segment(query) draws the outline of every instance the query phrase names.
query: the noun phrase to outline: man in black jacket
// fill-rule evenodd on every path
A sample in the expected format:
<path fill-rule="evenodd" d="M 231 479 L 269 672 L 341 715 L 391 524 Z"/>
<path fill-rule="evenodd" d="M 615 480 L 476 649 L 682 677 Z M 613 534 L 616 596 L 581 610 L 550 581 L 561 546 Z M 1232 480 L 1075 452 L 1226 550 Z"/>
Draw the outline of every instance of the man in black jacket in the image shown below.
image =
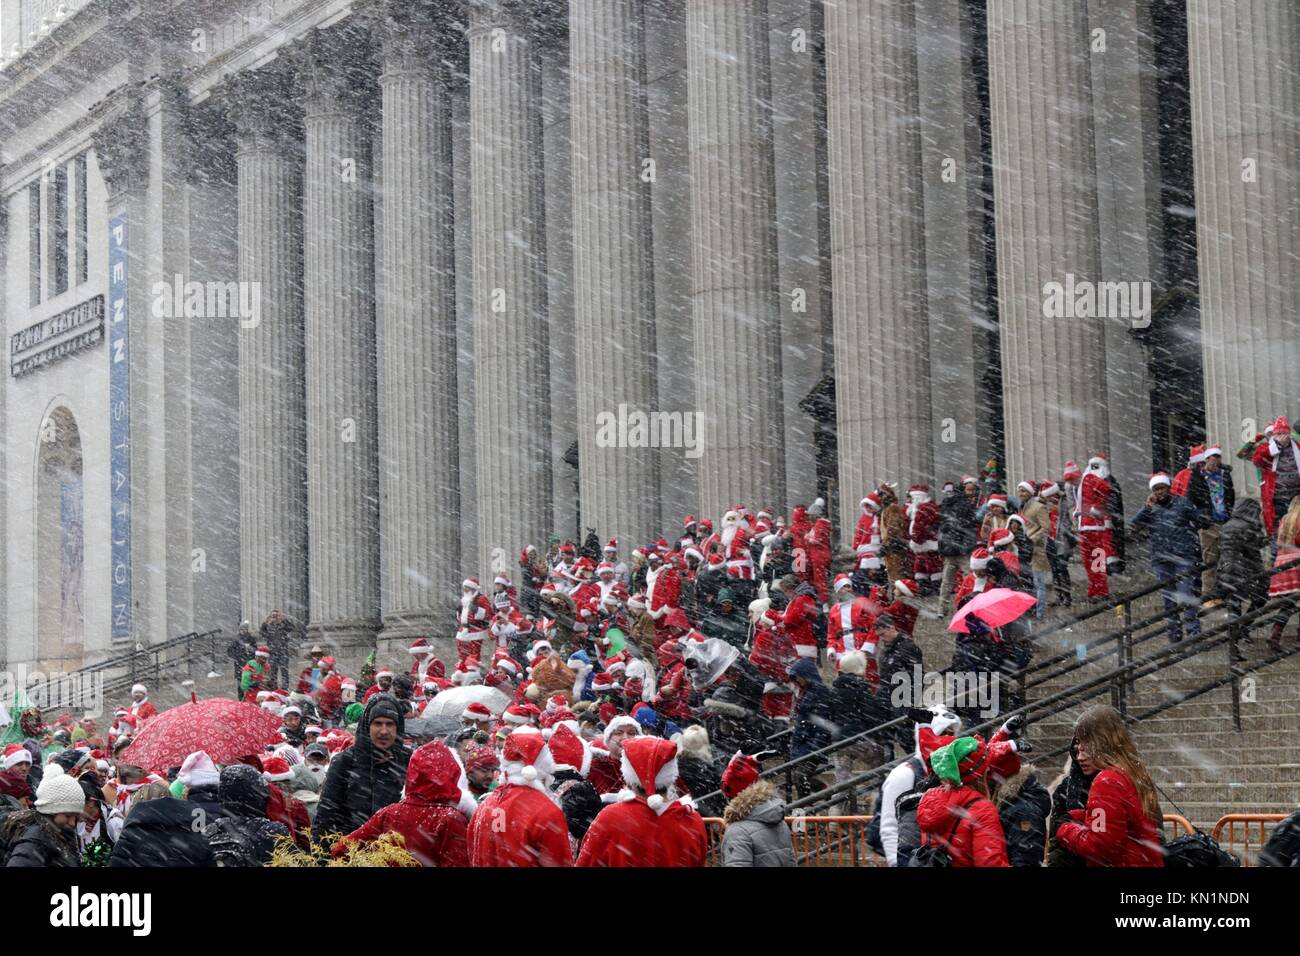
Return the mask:
<path fill-rule="evenodd" d="M 798 690 L 798 698 L 794 716 L 789 754 L 791 760 L 796 760 L 830 745 L 832 741 L 835 715 L 835 696 L 824 684 L 814 661 L 808 658 L 800 658 L 786 672 Z M 823 758 L 816 758 L 798 766 L 794 775 L 795 785 L 800 797 L 812 792 L 813 777 L 822 770 L 825 762 Z"/>
<path fill-rule="evenodd" d="M 939 553 L 945 559 L 940 595 L 941 614 L 945 616 L 951 613 L 951 602 L 953 594 L 964 573 L 966 561 L 970 553 L 978 545 L 978 523 L 975 517 L 979 491 L 975 479 L 967 475 L 961 488 L 946 495 L 940 507 L 938 538 Z"/>
<path fill-rule="evenodd" d="M 711 609 L 706 610 L 700 625 L 700 630 L 707 637 L 718 638 L 739 649 L 744 649 L 748 638 L 748 621 L 744 613 L 736 606 L 734 592 L 729 588 L 725 587 L 718 591 L 716 603 Z"/>
<path fill-rule="evenodd" d="M 1231 467 L 1223 464 L 1221 448 L 1217 445 L 1210 445 L 1201 463 L 1192 467 L 1187 488 L 1187 497 L 1199 513 L 1205 523 L 1199 532 L 1202 562 L 1205 566 L 1201 576 L 1202 596 L 1208 596 L 1206 607 L 1218 607 L 1223 603 L 1222 598 L 1214 594 L 1217 586 L 1217 564 L 1220 554 L 1220 541 L 1222 529 L 1232 515 L 1236 501 Z"/>
<path fill-rule="evenodd" d="M 324 782 L 313 827 L 313 837 L 324 844 L 329 834 L 347 834 L 357 829 L 380 809 L 401 799 L 410 753 L 403 743 L 405 716 L 400 703 L 389 694 L 378 693 L 368 701 L 358 723 L 354 745 L 338 754 L 331 763 Z"/>
<path fill-rule="evenodd" d="M 898 630 L 892 616 L 883 613 L 876 620 L 874 627 L 877 639 L 879 679 L 877 693 L 876 712 L 881 722 L 891 721 L 907 713 L 910 708 L 921 706 L 921 687 L 915 686 L 917 677 L 923 667 L 922 652 L 912 639 Z M 908 753 L 912 748 L 912 726 L 906 723 L 896 729 L 892 736 Z M 891 738 L 881 737 L 881 743 L 885 750 L 885 760 L 893 758 Z"/>

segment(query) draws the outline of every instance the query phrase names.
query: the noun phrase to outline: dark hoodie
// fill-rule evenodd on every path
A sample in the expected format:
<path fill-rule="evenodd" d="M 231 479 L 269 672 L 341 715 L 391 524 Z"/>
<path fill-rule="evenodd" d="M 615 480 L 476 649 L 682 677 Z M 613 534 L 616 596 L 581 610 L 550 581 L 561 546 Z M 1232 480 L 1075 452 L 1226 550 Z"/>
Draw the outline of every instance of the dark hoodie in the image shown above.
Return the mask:
<path fill-rule="evenodd" d="M 234 764 L 222 768 L 218 788 L 223 816 L 208 824 L 204 829 L 216 866 L 261 866 L 269 861 L 278 837 L 291 835 L 285 826 L 267 819 L 265 812 L 269 794 L 269 785 L 257 770 L 245 764 Z"/>
<path fill-rule="evenodd" d="M 995 802 L 1006 841 L 1008 860 L 1012 867 L 1038 867 L 1044 865 L 1048 818 L 1052 808 L 1051 797 L 1035 776 L 1033 766 L 1025 763 L 1016 774 L 999 784 L 995 797 Z"/>
<path fill-rule="evenodd" d="M 190 801 L 163 797 L 132 805 L 108 863 L 109 867 L 204 867 L 216 865 L 211 848 L 203 829 L 195 829 L 195 822 L 212 819 L 204 808 Z"/>
<path fill-rule="evenodd" d="M 458 807 L 462 795 L 458 785 L 461 769 L 448 747 L 439 740 L 420 746 L 410 757 L 406 777 L 406 793 L 401 802 L 382 808 L 360 827 L 334 845 L 334 856 L 342 855 L 349 842 L 368 843 L 388 832 L 399 833 L 404 839 L 407 850 L 425 867 L 468 867 L 467 838 L 467 819 Z"/>
<path fill-rule="evenodd" d="M 835 728 L 835 699 L 831 690 L 824 685 L 814 661 L 802 657 L 791 666 L 789 673 L 792 678 L 805 678 L 811 683 L 800 693 L 795 714 L 789 753 L 792 760 L 830 745 Z"/>
<path fill-rule="evenodd" d="M 376 812 L 400 800 L 411 754 L 403 743 L 405 724 L 402 706 L 390 694 L 373 695 L 366 704 L 356 730 L 354 745 L 338 754 L 331 762 L 322 789 L 313 830 L 313 838 L 323 843 L 327 837 L 350 834 L 364 825 Z M 397 724 L 397 740 L 387 754 L 375 748 L 370 738 L 370 722 L 377 713 L 393 718 Z"/>
<path fill-rule="evenodd" d="M 1264 595 L 1267 589 L 1266 579 L 1261 576 L 1264 569 L 1260 551 L 1268 545 L 1268 537 L 1263 527 L 1260 502 L 1252 498 L 1243 498 L 1237 502 L 1230 518 L 1222 527 L 1220 541 L 1220 553 L 1216 576 L 1219 588 L 1233 597 L 1248 599 Z"/>
<path fill-rule="evenodd" d="M 1067 774 L 1060 780 L 1052 792 L 1052 806 L 1049 824 L 1050 839 L 1047 865 L 1053 867 L 1086 867 L 1086 860 L 1056 842 L 1055 832 L 1061 823 L 1072 821 L 1070 812 L 1074 810 L 1086 810 L 1088 797 L 1093 777 L 1085 775 L 1074 758 L 1076 744 L 1072 742 Z"/>

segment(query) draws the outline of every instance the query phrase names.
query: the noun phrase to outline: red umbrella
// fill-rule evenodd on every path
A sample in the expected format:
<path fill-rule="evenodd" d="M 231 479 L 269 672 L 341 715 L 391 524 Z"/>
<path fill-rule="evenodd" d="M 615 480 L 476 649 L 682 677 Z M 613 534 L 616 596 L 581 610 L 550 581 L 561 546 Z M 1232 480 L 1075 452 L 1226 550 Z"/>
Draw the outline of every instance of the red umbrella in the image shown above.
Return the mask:
<path fill-rule="evenodd" d="M 134 740 L 122 753 L 121 760 L 131 765 L 158 770 L 179 766 L 189 754 L 199 750 L 205 750 L 213 761 L 220 764 L 233 763 L 243 756 L 262 753 L 266 745 L 280 739 L 278 731 L 282 723 L 279 717 L 256 705 L 224 698 L 213 698 L 178 706 L 162 712 L 147 721 Z"/>
<path fill-rule="evenodd" d="M 969 633 L 965 618 L 971 614 L 975 614 L 991 628 L 1001 627 L 1017 619 L 1037 603 L 1036 596 L 1006 588 L 995 588 L 978 595 L 964 605 L 953 617 L 948 626 L 948 630 L 963 633 Z"/>

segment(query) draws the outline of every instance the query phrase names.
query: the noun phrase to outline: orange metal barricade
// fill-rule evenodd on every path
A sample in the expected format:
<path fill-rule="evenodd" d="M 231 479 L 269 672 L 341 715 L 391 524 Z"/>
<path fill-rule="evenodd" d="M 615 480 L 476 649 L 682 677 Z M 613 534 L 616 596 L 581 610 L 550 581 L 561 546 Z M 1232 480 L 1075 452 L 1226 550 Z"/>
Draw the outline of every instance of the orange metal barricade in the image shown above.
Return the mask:
<path fill-rule="evenodd" d="M 1252 851 L 1257 855 L 1267 841 L 1270 834 L 1266 828 L 1270 824 L 1276 824 L 1287 818 L 1285 814 L 1228 814 L 1218 819 L 1210 836 L 1224 849 L 1239 856 L 1243 867 L 1253 866 Z"/>
<path fill-rule="evenodd" d="M 1195 827 L 1184 817 L 1177 814 L 1164 814 L 1163 819 L 1165 840 L 1172 840 L 1184 835 L 1190 835 L 1195 833 Z M 1183 833 L 1177 832 L 1180 826 Z"/>
<path fill-rule="evenodd" d="M 884 859 L 872 852 L 866 843 L 865 835 L 872 816 L 829 816 L 821 817 L 789 816 L 785 819 L 791 830 L 793 847 L 798 865 L 812 867 L 843 867 L 886 866 Z M 721 866 L 722 821 L 718 818 L 705 818 L 706 831 L 709 837 L 708 866 Z"/>

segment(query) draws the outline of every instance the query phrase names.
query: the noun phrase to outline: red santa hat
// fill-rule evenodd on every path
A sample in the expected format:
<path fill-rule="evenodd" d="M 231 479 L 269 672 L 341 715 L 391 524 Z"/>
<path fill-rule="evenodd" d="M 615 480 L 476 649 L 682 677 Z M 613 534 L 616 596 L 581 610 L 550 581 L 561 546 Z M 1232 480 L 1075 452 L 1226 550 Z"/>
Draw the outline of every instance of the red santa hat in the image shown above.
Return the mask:
<path fill-rule="evenodd" d="M 682 551 L 683 557 L 694 557 L 697 562 L 703 562 L 704 558 L 703 554 L 699 550 L 692 546 L 689 546 Z"/>
<path fill-rule="evenodd" d="M 578 735 L 565 723 L 558 723 L 550 737 L 547 744 L 557 769 L 570 768 L 576 771 L 584 778 L 588 775 L 591 763 L 591 754 L 589 749 Z"/>
<path fill-rule="evenodd" d="M 476 701 L 471 703 L 464 708 L 461 715 L 462 720 L 468 720 L 476 722 L 490 722 L 493 718 L 492 712 L 485 704 Z"/>
<path fill-rule="evenodd" d="M 1063 469 L 1063 481 L 1079 480 L 1082 476 L 1082 472 L 1077 463 L 1072 460 L 1067 460 Z"/>
<path fill-rule="evenodd" d="M 833 591 L 838 591 L 843 588 L 847 588 L 852 586 L 852 581 L 849 575 L 844 573 L 840 573 L 835 576 L 833 584 Z"/>
<path fill-rule="evenodd" d="M 494 579 L 494 584 L 501 585 L 505 587 L 511 587 L 511 581 L 509 577 L 503 573 L 497 575 Z"/>
<path fill-rule="evenodd" d="M 408 652 L 413 655 L 428 654 L 432 652 L 432 650 L 428 643 L 427 639 L 423 637 L 418 637 L 408 648 Z"/>
<path fill-rule="evenodd" d="M 506 708 L 502 715 L 502 721 L 510 725 L 519 726 L 528 724 L 532 720 L 528 710 L 524 705 L 516 704 Z"/>
<path fill-rule="evenodd" d="M 608 553 L 617 552 L 618 544 L 616 539 L 610 538 L 603 548 L 603 553 Z"/>
<path fill-rule="evenodd" d="M 600 575 L 608 573 L 610 574 L 614 574 L 614 567 L 607 562 L 602 562 L 596 566 L 596 573 Z"/>
<path fill-rule="evenodd" d="M 481 586 L 476 576 L 470 576 L 463 580 L 462 585 L 462 589 L 470 589 L 477 592 Z"/>
<path fill-rule="evenodd" d="M 985 569 L 990 559 L 990 553 L 985 547 L 978 547 L 971 554 L 969 563 L 972 571 L 980 571 Z"/>
<path fill-rule="evenodd" d="M 1060 493 L 1060 487 L 1056 482 L 1048 480 L 1041 483 L 1038 492 L 1041 497 L 1050 497 Z"/>
<path fill-rule="evenodd" d="M 263 778 L 269 782 L 280 782 L 290 780 L 293 775 L 292 769 L 287 761 L 282 757 L 276 756 L 263 761 Z"/>
<path fill-rule="evenodd" d="M 721 553 L 716 551 L 709 554 L 707 561 L 708 567 L 712 570 L 716 570 L 722 568 L 725 563 L 725 558 Z"/>
<path fill-rule="evenodd" d="M 7 770 L 11 769 L 21 763 L 32 764 L 32 758 L 30 752 L 19 743 L 11 743 L 5 747 L 3 754 L 3 768 Z"/>
<path fill-rule="evenodd" d="M 554 772 L 554 763 L 542 735 L 535 727 L 520 727 L 510 732 L 506 738 L 502 754 L 503 769 L 508 783 L 531 786 L 544 791 L 541 778 Z"/>
<path fill-rule="evenodd" d="M 259 646 L 256 650 L 254 655 L 255 657 L 270 658 L 270 651 L 269 647 L 263 646 Z"/>
<path fill-rule="evenodd" d="M 899 594 L 909 597 L 915 597 L 919 590 L 919 586 L 915 580 L 907 578 L 896 580 L 894 584 L 895 591 Z"/>
<path fill-rule="evenodd" d="M 683 520 L 683 528 L 689 528 L 696 525 L 696 520 L 694 516 L 690 515 L 686 515 Z"/>
<path fill-rule="evenodd" d="M 1035 484 L 1031 481 L 1025 480 L 1017 483 L 1017 490 L 1025 490 L 1031 497 L 1038 493 Z"/>
<path fill-rule="evenodd" d="M 679 776 L 677 759 L 678 745 L 672 741 L 650 736 L 639 736 L 625 741 L 623 745 L 621 767 L 624 780 L 630 786 L 639 787 L 646 796 L 648 805 L 659 813 L 665 808 L 666 802 L 659 792 L 670 788 Z"/>
<path fill-rule="evenodd" d="M 1158 485 L 1170 486 L 1171 482 L 1169 476 L 1164 472 L 1157 472 L 1152 474 L 1149 480 L 1149 489 L 1154 490 Z"/>
<path fill-rule="evenodd" d="M 870 510 L 878 512 L 881 508 L 881 502 L 878 494 L 873 492 L 862 498 L 860 504 L 864 508 L 869 508 Z"/>
<path fill-rule="evenodd" d="M 1091 456 L 1088 461 L 1089 468 L 1092 469 L 1108 466 L 1108 460 L 1105 454 L 1101 453 L 1098 453 Z"/>
<path fill-rule="evenodd" d="M 1014 533 L 1008 528 L 1001 528 L 993 531 L 990 535 L 989 540 L 989 544 L 992 550 L 996 550 L 1013 545 L 1015 540 Z"/>
<path fill-rule="evenodd" d="M 712 532 L 714 526 L 712 520 L 708 518 L 701 518 L 698 523 L 700 530 L 705 531 Z"/>
<path fill-rule="evenodd" d="M 519 665 L 508 655 L 498 657 L 494 662 L 494 666 L 509 673 L 512 677 L 518 676 L 519 670 Z"/>
<path fill-rule="evenodd" d="M 961 476 L 960 482 L 962 486 L 969 484 L 979 485 L 976 477 L 969 474 L 965 474 Z"/>
<path fill-rule="evenodd" d="M 1204 451 L 1202 458 L 1203 461 L 1207 460 L 1211 457 L 1216 455 L 1222 457 L 1222 449 L 1220 445 L 1216 443 L 1207 446 Z"/>
<path fill-rule="evenodd" d="M 990 495 L 987 500 L 987 504 L 990 506 L 997 506 L 1005 510 L 1007 509 L 1007 495 L 999 493 Z"/>
<path fill-rule="evenodd" d="M 608 673 L 601 673 L 593 676 L 592 683 L 592 691 L 597 694 L 604 693 L 608 693 L 617 689 L 622 685 L 617 684 L 612 675 Z"/>
<path fill-rule="evenodd" d="M 646 596 L 643 592 L 639 592 L 628 599 L 628 606 L 630 610 L 641 611 L 646 609 Z"/>
<path fill-rule="evenodd" d="M 919 484 L 910 487 L 908 492 L 910 499 L 919 500 L 929 498 L 930 494 L 930 490 L 927 485 Z"/>
<path fill-rule="evenodd" d="M 383 668 L 376 672 L 375 677 L 376 681 L 382 678 L 387 677 L 391 678 L 394 677 L 394 673 L 391 669 Z"/>
<path fill-rule="evenodd" d="M 1189 466 L 1201 463 L 1205 457 L 1205 446 L 1199 444 L 1192 446 L 1189 450 L 1189 455 L 1188 462 Z"/>
<path fill-rule="evenodd" d="M 562 694 L 555 694 L 548 698 L 546 705 L 546 712 L 552 713 L 558 710 L 567 708 L 568 704 L 567 698 Z"/>
<path fill-rule="evenodd" d="M 1285 416 L 1279 416 L 1271 425 L 1273 435 L 1285 435 L 1289 436 L 1291 432 L 1291 425 Z"/>
<path fill-rule="evenodd" d="M 725 796 L 730 800 L 735 798 L 743 791 L 760 779 L 761 773 L 761 768 L 756 758 L 738 751 L 730 760 L 722 775 L 721 788 Z"/>

